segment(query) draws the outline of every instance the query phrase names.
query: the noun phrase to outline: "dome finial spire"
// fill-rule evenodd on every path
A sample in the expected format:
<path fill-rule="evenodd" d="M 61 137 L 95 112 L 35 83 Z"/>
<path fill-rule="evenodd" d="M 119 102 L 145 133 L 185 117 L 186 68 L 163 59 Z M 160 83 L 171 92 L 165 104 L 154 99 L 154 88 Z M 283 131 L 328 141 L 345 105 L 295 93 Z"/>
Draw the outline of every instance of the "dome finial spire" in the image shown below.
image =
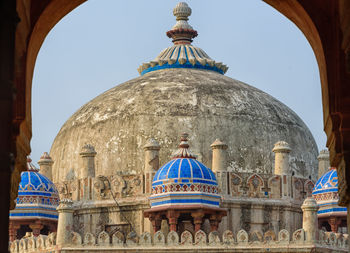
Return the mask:
<path fill-rule="evenodd" d="M 171 30 L 166 33 L 168 37 L 173 39 L 174 44 L 189 44 L 191 43 L 193 38 L 194 38 L 198 35 L 197 31 L 193 29 L 191 25 L 189 25 L 187 21 L 189 16 L 191 15 L 191 8 L 184 2 L 179 2 L 175 7 L 173 11 L 174 16 L 176 17 L 176 23 L 172 28 Z"/>
<path fill-rule="evenodd" d="M 189 158 L 196 159 L 196 157 L 189 148 L 188 139 L 188 133 L 182 133 L 181 136 L 180 140 L 181 140 L 179 147 L 178 145 L 178 150 L 173 154 L 173 158 Z"/>

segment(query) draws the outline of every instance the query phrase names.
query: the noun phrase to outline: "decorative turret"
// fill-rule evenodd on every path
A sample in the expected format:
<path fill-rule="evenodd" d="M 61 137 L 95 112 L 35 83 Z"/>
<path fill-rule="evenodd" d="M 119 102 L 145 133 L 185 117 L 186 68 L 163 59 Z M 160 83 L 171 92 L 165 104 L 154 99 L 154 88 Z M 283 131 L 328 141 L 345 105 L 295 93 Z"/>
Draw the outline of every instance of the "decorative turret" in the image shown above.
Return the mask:
<path fill-rule="evenodd" d="M 150 195 L 151 191 L 152 180 L 156 172 L 159 168 L 159 154 L 160 146 L 158 142 L 154 139 L 152 138 L 148 140 L 148 141 L 144 147 L 145 153 L 144 170 L 145 180 L 144 178 L 145 188 L 145 193 Z"/>
<path fill-rule="evenodd" d="M 223 194 L 228 194 L 227 189 L 228 191 L 227 182 L 227 153 L 226 151 L 228 147 L 225 143 L 218 139 L 217 139 L 211 144 L 212 152 L 212 169 L 216 176 L 219 186 L 220 189 Z"/>
<path fill-rule="evenodd" d="M 288 143 L 284 141 L 280 141 L 276 143 L 275 144 L 273 150 L 272 150 L 275 154 L 275 165 L 274 174 L 276 175 L 280 175 L 282 180 L 282 198 L 291 197 L 292 188 L 291 187 L 291 174 L 289 164 L 289 154 L 291 150 L 291 149 Z"/>
<path fill-rule="evenodd" d="M 198 34 L 187 21 L 189 16 L 191 15 L 191 9 L 185 2 L 180 2 L 175 7 L 173 11 L 174 16 L 176 16 L 176 24 L 165 34 L 170 38 L 172 38 L 174 45 L 165 49 L 152 61 L 143 64 L 138 68 L 138 72 L 142 75 L 152 71 L 171 68 L 182 68 L 203 69 L 215 71 L 222 74 L 226 73 L 228 67 L 220 62 L 216 62 L 213 60 L 201 49 L 192 45 L 191 42 Z"/>
<path fill-rule="evenodd" d="M 40 167 L 40 173 L 45 176 L 49 179 L 52 180 L 52 165 L 54 162 L 47 152 L 44 152 L 42 156 L 41 156 L 39 161 L 38 162 L 38 163 Z"/>
<path fill-rule="evenodd" d="M 310 197 L 306 198 L 301 207 L 303 212 L 303 230 L 305 231 L 306 241 L 311 242 L 316 242 L 318 236 L 318 232 L 317 225 L 318 224 L 317 219 L 317 211 L 318 209 L 316 201 L 313 197 Z"/>
<path fill-rule="evenodd" d="M 275 144 L 273 150 L 272 150 L 275 154 L 275 167 L 274 174 L 279 175 L 288 175 L 290 174 L 289 167 L 289 154 L 291 150 L 288 143 L 284 141 L 280 141 L 276 143 Z"/>
<path fill-rule="evenodd" d="M 80 174 L 80 178 L 93 177 L 95 177 L 95 167 L 94 158 L 96 155 L 97 154 L 93 146 L 89 144 L 87 144 L 82 147 L 80 154 L 81 158 L 82 156 L 83 164 Z"/>
<path fill-rule="evenodd" d="M 57 231 L 57 245 L 66 245 L 70 243 L 71 237 L 71 232 L 73 232 L 73 214 L 74 210 L 72 204 L 73 204 L 72 200 L 68 199 L 62 199 L 60 202 L 59 206 L 57 208 L 59 215 Z"/>
<path fill-rule="evenodd" d="M 328 171 L 330 167 L 330 164 L 329 151 L 325 149 L 323 150 L 321 150 L 318 157 L 317 158 L 319 162 L 318 165 L 318 180 L 321 177 Z"/>

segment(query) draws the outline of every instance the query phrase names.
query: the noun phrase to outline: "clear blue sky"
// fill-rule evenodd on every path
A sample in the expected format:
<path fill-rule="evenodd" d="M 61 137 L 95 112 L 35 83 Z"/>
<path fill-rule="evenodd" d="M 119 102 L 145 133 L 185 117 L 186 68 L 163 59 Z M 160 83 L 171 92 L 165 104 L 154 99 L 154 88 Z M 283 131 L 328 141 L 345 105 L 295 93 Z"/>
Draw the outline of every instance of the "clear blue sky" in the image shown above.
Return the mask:
<path fill-rule="evenodd" d="M 52 30 L 47 37 L 38 55 L 34 73 L 32 93 L 33 138 L 31 144 L 33 161 L 37 162 L 43 152 L 50 150 L 52 142 L 65 121 L 84 104 L 103 92 L 123 82 L 139 76 L 137 69 L 139 65 L 155 58 L 161 50 L 172 44 L 165 34 L 175 23 L 175 18 L 172 14 L 172 9 L 179 1 L 165 0 L 130 0 L 126 1 L 110 0 L 92 0 L 85 3 L 63 18 Z M 189 22 L 198 32 L 199 36 L 194 40 L 193 44 L 205 50 L 210 57 L 229 66 L 226 75 L 254 86 L 270 94 L 284 103 L 296 112 L 309 127 L 320 150 L 325 147 L 326 137 L 323 131 L 323 122 L 320 84 L 318 67 L 312 49 L 301 31 L 290 21 L 264 2 L 256 0 L 247 1 L 243 0 L 191 0 L 187 2 L 192 9 Z"/>

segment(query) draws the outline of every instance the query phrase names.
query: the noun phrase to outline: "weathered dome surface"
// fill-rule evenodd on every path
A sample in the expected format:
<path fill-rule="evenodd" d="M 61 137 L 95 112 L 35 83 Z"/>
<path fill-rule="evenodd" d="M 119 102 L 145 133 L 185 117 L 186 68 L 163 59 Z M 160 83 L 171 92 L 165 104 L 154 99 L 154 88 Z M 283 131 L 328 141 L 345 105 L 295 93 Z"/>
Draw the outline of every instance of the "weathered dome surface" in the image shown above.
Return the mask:
<path fill-rule="evenodd" d="M 165 164 L 177 143 L 176 136 L 185 131 L 191 133 L 190 141 L 193 152 L 198 156 L 198 160 L 210 168 L 211 162 L 211 153 L 210 144 L 218 137 L 228 144 L 228 155 L 229 169 L 243 172 L 272 173 L 274 156 L 271 150 L 276 142 L 282 140 L 288 142 L 292 150 L 290 154 L 290 163 L 295 175 L 316 178 L 318 151 L 314 140 L 309 130 L 300 118 L 286 106 L 269 95 L 253 87 L 213 71 L 196 69 L 185 69 L 180 68 L 153 71 L 124 83 L 111 89 L 84 105 L 64 124 L 53 143 L 50 154 L 55 162 L 53 166 L 53 182 L 64 180 L 67 174 L 71 175 L 72 170 L 80 167 L 79 151 L 86 144 L 92 144 L 96 151 L 96 174 L 139 173 L 143 170 L 143 147 L 149 138 L 155 138 L 160 144 L 160 163 Z"/>

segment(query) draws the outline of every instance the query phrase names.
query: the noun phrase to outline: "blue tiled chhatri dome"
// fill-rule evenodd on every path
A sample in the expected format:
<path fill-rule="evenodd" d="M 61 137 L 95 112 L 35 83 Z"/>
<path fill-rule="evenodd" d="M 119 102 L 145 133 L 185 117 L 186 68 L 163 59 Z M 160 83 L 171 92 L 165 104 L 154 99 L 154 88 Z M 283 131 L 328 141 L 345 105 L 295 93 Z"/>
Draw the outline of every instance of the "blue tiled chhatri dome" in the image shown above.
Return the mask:
<path fill-rule="evenodd" d="M 185 2 L 179 2 L 173 10 L 173 13 L 177 21 L 170 31 L 166 33 L 169 38 L 172 38 L 174 45 L 163 50 L 154 60 L 144 64 L 139 67 L 138 71 L 142 75 L 155 70 L 174 68 L 187 68 L 211 70 L 223 74 L 227 71 L 228 67 L 220 62 L 216 62 L 212 59 L 201 49 L 192 45 L 192 39 L 198 35 L 196 30 L 195 30 L 187 23 L 188 18 L 191 14 L 191 9 Z"/>
<path fill-rule="evenodd" d="M 327 172 L 320 178 L 318 180 L 314 187 L 312 194 L 316 201 L 319 207 L 318 213 L 318 217 L 335 216 L 347 216 L 347 208 L 338 206 L 338 199 L 339 201 L 338 192 L 338 178 L 336 168 L 332 168 Z"/>
<path fill-rule="evenodd" d="M 59 196 L 55 186 L 48 178 L 38 172 L 38 171 L 31 162 L 31 161 L 28 157 L 28 171 L 21 172 L 21 181 L 19 185 L 18 194 L 16 201 L 16 208 L 10 212 L 10 219 L 41 219 L 58 220 L 58 215 L 56 209 L 59 203 Z"/>
<path fill-rule="evenodd" d="M 152 209 L 161 207 L 177 205 L 188 207 L 219 207 L 220 201 L 220 197 L 218 193 L 218 185 L 214 173 L 203 164 L 196 160 L 196 158 L 189 149 L 187 134 L 182 134 L 181 141 L 179 148 L 173 156 L 173 159 L 160 168 L 155 175 L 152 184 L 152 194 L 150 198 Z"/>

